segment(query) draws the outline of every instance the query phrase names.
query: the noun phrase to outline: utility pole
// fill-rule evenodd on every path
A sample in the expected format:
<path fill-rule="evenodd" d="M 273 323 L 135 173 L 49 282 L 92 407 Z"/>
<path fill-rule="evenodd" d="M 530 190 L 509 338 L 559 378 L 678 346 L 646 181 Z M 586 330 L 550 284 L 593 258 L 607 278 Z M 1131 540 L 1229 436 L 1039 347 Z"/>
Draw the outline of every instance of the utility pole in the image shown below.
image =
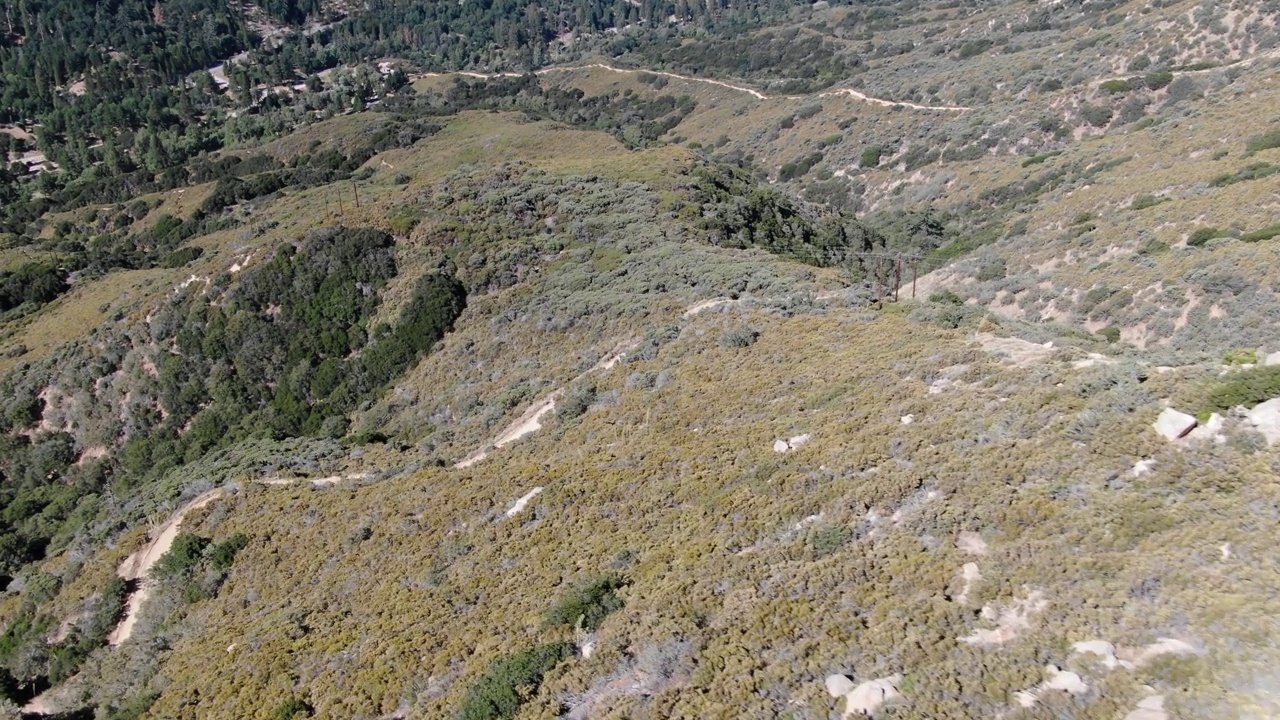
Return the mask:
<path fill-rule="evenodd" d="M 899 255 L 896 260 L 895 276 L 894 281 L 894 302 L 898 301 L 899 288 L 901 284 L 902 266 L 902 257 Z"/>
<path fill-rule="evenodd" d="M 916 299 L 916 284 L 917 278 L 918 258 L 913 258 L 912 263 L 912 300 Z"/>
<path fill-rule="evenodd" d="M 352 184 L 353 192 L 355 200 L 355 205 L 357 209 L 360 207 L 360 203 L 358 195 L 358 187 L 353 179 Z"/>

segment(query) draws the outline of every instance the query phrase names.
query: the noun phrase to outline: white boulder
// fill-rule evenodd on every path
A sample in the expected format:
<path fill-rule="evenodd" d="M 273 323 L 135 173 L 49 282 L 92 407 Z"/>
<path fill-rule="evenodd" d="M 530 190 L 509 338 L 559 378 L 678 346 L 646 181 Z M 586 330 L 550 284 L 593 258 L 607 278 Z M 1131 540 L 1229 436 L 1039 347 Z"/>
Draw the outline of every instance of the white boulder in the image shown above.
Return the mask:
<path fill-rule="evenodd" d="M 1275 398 L 1261 403 L 1248 412 L 1247 419 L 1267 440 L 1269 445 L 1280 441 L 1280 398 Z"/>
<path fill-rule="evenodd" d="M 837 698 L 846 696 L 857 687 L 850 678 L 841 674 L 834 674 L 827 677 L 825 681 L 825 686 L 829 695 Z"/>
<path fill-rule="evenodd" d="M 1153 426 L 1157 433 L 1168 440 L 1176 440 L 1183 437 L 1193 430 L 1197 424 L 1195 417 L 1170 408 L 1165 408 L 1158 417 Z"/>
<path fill-rule="evenodd" d="M 782 439 L 779 439 L 774 441 L 773 449 L 775 453 L 784 453 L 790 450 L 790 447 L 787 441 Z"/>
<path fill-rule="evenodd" d="M 1280 364 L 1280 352 L 1274 352 L 1265 356 L 1262 365 L 1267 366 L 1276 365 Z"/>
<path fill-rule="evenodd" d="M 1074 695 L 1085 694 L 1088 690 L 1088 686 L 1077 673 L 1060 669 L 1054 665 L 1048 665 L 1046 669 L 1050 676 L 1043 684 L 1044 689 L 1059 690 Z"/>
<path fill-rule="evenodd" d="M 1167 720 L 1168 715 L 1163 706 L 1164 700 L 1164 695 L 1151 695 L 1139 702 L 1136 709 L 1125 716 L 1125 720 Z"/>
<path fill-rule="evenodd" d="M 870 716 L 884 704 L 903 697 L 897 687 L 902 681 L 902 675 L 896 674 L 889 677 L 868 681 L 859 685 L 846 695 L 846 704 L 845 717 L 858 716 Z"/>

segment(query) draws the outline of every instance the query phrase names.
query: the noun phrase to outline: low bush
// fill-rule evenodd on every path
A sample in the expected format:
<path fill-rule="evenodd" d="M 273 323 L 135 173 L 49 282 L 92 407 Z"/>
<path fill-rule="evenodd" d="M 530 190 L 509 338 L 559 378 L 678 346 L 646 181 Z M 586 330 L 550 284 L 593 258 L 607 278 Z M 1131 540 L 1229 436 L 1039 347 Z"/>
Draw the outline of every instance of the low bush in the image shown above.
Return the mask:
<path fill-rule="evenodd" d="M 627 584 L 623 579 L 613 575 L 607 575 L 598 577 L 586 584 L 574 589 L 563 597 L 547 612 L 546 621 L 547 626 L 560 625 L 580 626 L 585 630 L 592 632 L 599 628 L 605 617 L 623 607 L 623 600 L 617 595 L 617 591 Z"/>
<path fill-rule="evenodd" d="M 1276 224 L 1268 227 L 1241 235 L 1239 239 L 1245 242 L 1256 242 L 1271 239 L 1280 235 L 1280 224 Z"/>
<path fill-rule="evenodd" d="M 1280 365 L 1253 368 L 1232 373 L 1217 383 L 1208 393 L 1208 410 L 1223 411 L 1239 406 L 1252 407 L 1269 399 L 1280 397 Z"/>
<path fill-rule="evenodd" d="M 1259 358 L 1256 350 L 1242 349 L 1234 349 L 1225 353 L 1223 360 L 1224 364 L 1231 365 L 1257 364 Z"/>
<path fill-rule="evenodd" d="M 743 327 L 741 328 L 732 328 L 726 331 L 721 338 L 721 345 L 730 348 L 743 348 L 748 347 L 756 342 L 760 332 L 750 328 Z"/>
<path fill-rule="evenodd" d="M 1246 150 L 1249 152 L 1257 152 L 1269 149 L 1280 148 L 1280 129 L 1275 129 L 1249 138 L 1246 142 Z"/>
<path fill-rule="evenodd" d="M 1191 233 L 1187 241 L 1187 245 L 1193 247 L 1199 247 L 1205 245 L 1209 240 L 1220 237 L 1224 237 L 1225 233 L 1216 228 L 1207 227 L 1197 229 Z"/>
<path fill-rule="evenodd" d="M 1102 91 L 1111 94 L 1125 93 L 1131 90 L 1132 86 L 1127 80 L 1119 79 L 1112 79 L 1102 82 L 1099 87 Z"/>
<path fill-rule="evenodd" d="M 572 653 L 572 645 L 562 642 L 543 645 L 494 661 L 479 680 L 471 686 L 462 704 L 460 715 L 461 720 L 508 720 L 515 717 L 520 707 L 540 686 L 546 674 L 560 662 Z"/>
<path fill-rule="evenodd" d="M 1110 107 L 1085 104 L 1080 110 L 1082 118 L 1090 125 L 1096 127 L 1104 127 L 1109 123 L 1113 115 L 1113 111 Z"/>
<path fill-rule="evenodd" d="M 1152 90 L 1159 90 L 1169 85 L 1174 79 L 1173 73 L 1168 71 L 1156 71 L 1145 75 L 1144 82 L 1147 87 Z"/>
<path fill-rule="evenodd" d="M 1147 194 L 1143 194 L 1134 198 L 1130 205 L 1130 209 L 1135 210 L 1142 210 L 1150 208 L 1170 200 L 1169 198 L 1158 197 Z"/>

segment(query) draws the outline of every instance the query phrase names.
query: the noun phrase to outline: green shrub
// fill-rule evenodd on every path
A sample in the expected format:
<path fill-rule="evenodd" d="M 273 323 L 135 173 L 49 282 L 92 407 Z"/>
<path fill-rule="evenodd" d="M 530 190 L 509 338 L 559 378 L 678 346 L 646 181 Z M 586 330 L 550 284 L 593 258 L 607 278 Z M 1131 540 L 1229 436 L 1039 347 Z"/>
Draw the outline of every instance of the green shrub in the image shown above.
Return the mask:
<path fill-rule="evenodd" d="M 872 145 L 863 149 L 860 158 L 860 167 L 867 168 L 871 168 L 878 167 L 880 163 L 882 154 L 882 147 L 878 145 Z"/>
<path fill-rule="evenodd" d="M 1104 339 L 1109 343 L 1113 344 L 1119 341 L 1121 336 L 1121 332 L 1120 328 L 1114 326 L 1110 326 L 1098 331 L 1097 335 Z"/>
<path fill-rule="evenodd" d="M 853 537 L 852 531 L 844 525 L 826 525 L 815 529 L 809 536 L 808 542 L 816 557 L 820 558 L 832 554 L 850 542 Z"/>
<path fill-rule="evenodd" d="M 111 710 L 106 716 L 107 720 L 140 720 L 161 696 L 159 692 L 145 693 L 131 698 L 122 706 Z"/>
<path fill-rule="evenodd" d="M 177 577 L 186 575 L 202 562 L 205 550 L 211 543 L 210 538 L 188 533 L 180 533 L 169 550 L 156 564 L 155 568 L 161 577 Z"/>
<path fill-rule="evenodd" d="M 754 344 L 757 340 L 759 336 L 759 332 L 751 328 L 743 327 L 728 329 L 721 337 L 721 345 L 730 348 L 744 348 Z"/>
<path fill-rule="evenodd" d="M 1209 410 L 1224 411 L 1237 406 L 1252 407 L 1264 401 L 1280 396 L 1280 365 L 1253 368 L 1229 374 L 1215 385 L 1208 394 Z"/>
<path fill-rule="evenodd" d="M 407 236 L 412 229 L 419 223 L 422 217 L 422 213 L 421 209 L 414 207 L 401 207 L 394 212 L 390 217 L 388 222 L 391 229 L 397 236 Z"/>
<path fill-rule="evenodd" d="M 1124 93 L 1133 89 L 1128 81 L 1121 79 L 1111 79 L 1103 82 L 1099 86 L 1102 91 L 1111 94 Z"/>
<path fill-rule="evenodd" d="M 1169 85 L 1174 79 L 1173 73 L 1168 71 L 1157 71 L 1147 74 L 1144 78 L 1144 82 L 1147 87 L 1152 90 L 1159 90 Z"/>
<path fill-rule="evenodd" d="M 195 246 L 188 246 L 170 253 L 162 259 L 161 265 L 166 268 L 176 268 L 187 264 L 197 259 L 203 255 L 203 249 Z"/>
<path fill-rule="evenodd" d="M 959 60 L 967 59 L 978 56 L 993 46 L 993 41 L 989 39 L 984 38 L 982 39 L 965 42 L 961 47 L 959 51 Z"/>
<path fill-rule="evenodd" d="M 236 554 L 248 544 L 250 538 L 243 533 L 237 533 L 223 542 L 216 545 L 211 554 L 212 567 L 218 570 L 226 570 L 230 568 L 234 561 Z"/>
<path fill-rule="evenodd" d="M 1081 107 L 1081 115 L 1088 124 L 1097 127 L 1104 127 L 1109 123 L 1113 115 L 1113 111 L 1110 107 L 1086 104 Z"/>
<path fill-rule="evenodd" d="M 1251 153 L 1280 147 L 1280 129 L 1275 129 L 1249 138 L 1246 143 L 1246 150 Z"/>
<path fill-rule="evenodd" d="M 1226 234 L 1216 228 L 1205 227 L 1207 228 L 1200 228 L 1191 233 L 1187 241 L 1187 246 L 1198 247 L 1205 245 L 1209 240 L 1220 237 L 1222 237 Z"/>
<path fill-rule="evenodd" d="M 1026 168 L 1035 165 L 1041 164 L 1053 157 L 1060 155 L 1062 151 L 1053 151 L 1036 155 L 1023 161 L 1022 167 Z"/>
<path fill-rule="evenodd" d="M 1130 205 L 1130 209 L 1135 210 L 1142 210 L 1150 208 L 1170 200 L 1169 198 L 1159 197 L 1147 194 L 1143 194 L 1134 198 Z"/>
<path fill-rule="evenodd" d="M 277 707 L 272 714 L 272 720 L 293 720 L 298 717 L 311 717 L 313 714 L 313 708 L 306 702 L 297 698 L 290 698 Z"/>
<path fill-rule="evenodd" d="M 547 612 L 546 621 L 547 626 L 558 625 L 580 626 L 585 630 L 592 632 L 599 628 L 605 617 L 623 607 L 623 601 L 618 596 L 616 591 L 625 586 L 626 582 L 617 576 L 605 575 L 571 591 L 559 600 L 557 604 Z"/>
<path fill-rule="evenodd" d="M 1256 242 L 1270 239 L 1280 235 L 1280 224 L 1276 224 L 1268 227 L 1241 235 L 1239 239 L 1245 242 Z"/>
<path fill-rule="evenodd" d="M 1002 258 L 998 258 L 983 265 L 979 270 L 977 274 L 977 280 L 982 281 L 991 281 L 1005 278 L 1007 274 L 1006 261 Z"/>
<path fill-rule="evenodd" d="M 586 383 L 572 388 L 569 393 L 558 402 L 556 413 L 558 418 L 563 421 L 571 420 L 585 414 L 597 396 L 597 389 L 594 384 Z"/>
<path fill-rule="evenodd" d="M 1223 363 L 1229 365 L 1257 364 L 1258 360 L 1258 355 L 1255 350 L 1241 349 L 1233 349 L 1224 354 Z"/>
<path fill-rule="evenodd" d="M 541 684 L 546 673 L 571 654 L 572 646 L 566 642 L 542 645 L 494 661 L 479 680 L 470 687 L 461 707 L 460 720 L 508 720 L 515 717 L 525 699 L 532 696 Z"/>
<path fill-rule="evenodd" d="M 946 289 L 932 292 L 928 299 L 932 303 L 961 306 L 965 304 L 965 300 L 955 293 Z"/>
<path fill-rule="evenodd" d="M 1249 164 L 1234 173 L 1225 174 L 1212 179 L 1211 184 L 1215 187 L 1224 187 L 1235 183 L 1261 179 L 1280 173 L 1280 165 L 1274 165 L 1264 162 Z"/>

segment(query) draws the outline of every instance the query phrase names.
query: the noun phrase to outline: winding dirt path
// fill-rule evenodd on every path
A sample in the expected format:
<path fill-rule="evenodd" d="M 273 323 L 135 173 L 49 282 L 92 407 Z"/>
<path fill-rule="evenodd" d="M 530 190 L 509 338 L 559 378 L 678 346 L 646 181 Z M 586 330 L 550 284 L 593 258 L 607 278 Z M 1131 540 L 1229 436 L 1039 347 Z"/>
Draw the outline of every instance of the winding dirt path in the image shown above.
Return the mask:
<path fill-rule="evenodd" d="M 107 637 L 108 646 L 119 646 L 132 635 L 139 611 L 153 590 L 150 571 L 159 559 L 168 552 L 179 533 L 180 526 L 189 512 L 204 507 L 224 493 L 220 488 L 202 494 L 178 510 L 171 518 L 152 533 L 150 541 L 125 559 L 117 569 L 117 576 L 127 581 L 139 581 L 139 587 L 127 600 L 124 618 Z"/>
<path fill-rule="evenodd" d="M 506 446 L 541 429 L 543 418 L 555 409 L 556 401 L 564 395 L 566 388 L 560 387 L 537 401 L 494 438 L 491 447 L 478 448 L 453 465 L 453 469 L 464 469 L 472 466 L 487 458 L 490 450 Z M 620 362 L 638 341 L 633 338 L 620 342 L 603 358 L 589 369 L 573 379 L 570 384 L 580 380 L 593 372 L 610 369 Z"/>
<path fill-rule="evenodd" d="M 598 69 L 620 74 L 645 73 L 690 82 L 717 86 L 746 94 L 763 101 L 804 99 L 807 95 L 767 95 L 755 89 L 714 79 L 695 77 L 657 70 L 620 68 L 602 63 L 588 63 L 590 64 L 571 65 L 543 68 L 532 72 L 536 75 L 591 69 Z M 841 88 L 816 94 L 818 98 L 845 95 L 864 102 L 885 107 L 899 106 L 922 111 L 965 112 L 973 108 L 962 106 L 934 106 L 876 98 L 849 88 Z M 511 72 L 486 74 L 467 71 L 459 71 L 451 73 L 422 73 L 416 77 L 441 77 L 451 75 L 457 75 L 481 79 L 520 77 L 527 73 L 515 73 Z"/>

